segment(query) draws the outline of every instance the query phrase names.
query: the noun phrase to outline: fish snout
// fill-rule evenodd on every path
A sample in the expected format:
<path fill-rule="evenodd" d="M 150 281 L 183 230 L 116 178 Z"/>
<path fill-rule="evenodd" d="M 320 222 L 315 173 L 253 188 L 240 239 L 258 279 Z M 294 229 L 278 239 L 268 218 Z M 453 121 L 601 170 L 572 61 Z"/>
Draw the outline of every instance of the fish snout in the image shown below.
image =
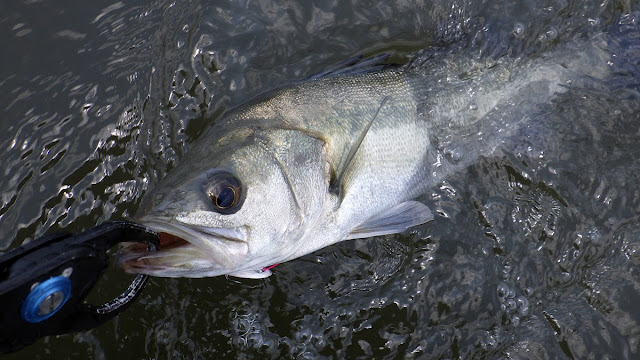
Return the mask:
<path fill-rule="evenodd" d="M 205 209 L 206 207 L 201 198 L 194 193 L 177 189 L 178 190 L 162 191 L 156 192 L 143 197 L 139 208 L 137 214 L 138 217 L 144 217 L 150 214 L 175 214 L 187 210 L 194 210 Z"/>

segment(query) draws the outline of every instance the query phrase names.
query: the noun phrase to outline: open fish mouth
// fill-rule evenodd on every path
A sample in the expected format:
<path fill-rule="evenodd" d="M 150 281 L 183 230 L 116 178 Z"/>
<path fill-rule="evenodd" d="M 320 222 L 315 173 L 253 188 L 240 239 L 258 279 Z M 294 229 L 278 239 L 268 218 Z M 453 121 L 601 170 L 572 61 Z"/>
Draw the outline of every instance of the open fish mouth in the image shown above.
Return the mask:
<path fill-rule="evenodd" d="M 244 232 L 236 229 L 212 228 L 165 222 L 154 220 L 147 221 L 143 219 L 141 223 L 157 231 L 159 235 L 159 244 L 157 250 L 149 251 L 144 244 L 134 243 L 123 246 L 117 256 L 117 262 L 126 272 L 144 274 L 162 277 L 191 277 L 196 278 L 223 275 L 228 273 L 238 266 L 240 258 L 247 253 L 248 249 Z"/>

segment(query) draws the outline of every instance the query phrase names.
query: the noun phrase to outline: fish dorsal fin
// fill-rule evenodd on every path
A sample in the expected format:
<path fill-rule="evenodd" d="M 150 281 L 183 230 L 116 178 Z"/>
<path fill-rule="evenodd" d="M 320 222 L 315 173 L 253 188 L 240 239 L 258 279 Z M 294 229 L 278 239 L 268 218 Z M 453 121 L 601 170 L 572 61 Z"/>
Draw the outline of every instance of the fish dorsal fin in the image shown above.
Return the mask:
<path fill-rule="evenodd" d="M 354 239 L 398 233 L 402 232 L 411 227 L 425 223 L 429 221 L 433 220 L 433 214 L 427 206 L 417 201 L 408 201 L 399 204 L 384 212 L 369 219 L 352 230 L 345 239 Z"/>
<path fill-rule="evenodd" d="M 312 75 L 303 80 L 312 80 L 328 78 L 340 76 L 348 76 L 359 75 L 383 70 L 385 68 L 394 65 L 387 63 L 387 61 L 391 55 L 387 53 L 383 53 L 366 59 L 364 56 L 360 55 L 353 57 L 329 69 Z"/>
<path fill-rule="evenodd" d="M 375 113 L 369 121 L 365 123 L 358 136 L 351 146 L 346 156 L 343 157 L 335 177 L 330 186 L 330 191 L 338 195 L 338 199 L 342 199 L 343 184 L 344 176 L 351 163 L 373 123 L 378 114 L 389 98 L 390 97 L 385 95 Z"/>

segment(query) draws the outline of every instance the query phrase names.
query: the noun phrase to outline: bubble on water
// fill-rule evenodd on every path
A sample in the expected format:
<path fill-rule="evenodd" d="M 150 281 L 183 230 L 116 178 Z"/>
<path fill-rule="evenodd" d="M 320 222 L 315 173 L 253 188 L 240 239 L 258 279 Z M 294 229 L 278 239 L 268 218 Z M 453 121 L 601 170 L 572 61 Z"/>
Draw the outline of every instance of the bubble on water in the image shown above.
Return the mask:
<path fill-rule="evenodd" d="M 524 292 L 526 296 L 530 296 L 532 295 L 534 290 L 532 289 L 534 288 L 528 287 L 524 290 Z"/>
<path fill-rule="evenodd" d="M 233 341 L 236 346 L 243 347 L 258 348 L 265 344 L 265 341 L 262 330 L 262 326 L 259 314 L 244 311 L 241 313 L 236 313 L 232 319 L 232 329 L 235 336 L 234 337 Z"/>
<path fill-rule="evenodd" d="M 313 334 L 310 329 L 306 328 L 301 328 L 295 335 L 295 339 L 299 342 L 307 342 L 312 338 Z"/>
<path fill-rule="evenodd" d="M 513 33 L 518 37 L 520 37 L 524 35 L 525 31 L 525 25 L 519 22 L 517 23 L 515 23 L 513 29 Z"/>
<path fill-rule="evenodd" d="M 495 348 L 498 344 L 498 342 L 495 336 L 492 334 L 488 332 L 486 333 L 486 337 L 481 343 L 482 347 L 485 349 L 491 348 Z"/>
<path fill-rule="evenodd" d="M 477 103 L 473 102 L 474 103 L 470 103 L 469 106 L 469 110 L 477 110 L 478 108 L 478 107 Z"/>
<path fill-rule="evenodd" d="M 499 302 L 499 308 L 504 314 L 504 325 L 518 326 L 520 324 L 522 317 L 527 316 L 530 312 L 530 304 L 528 298 L 522 295 L 517 296 L 516 289 L 511 285 L 506 282 L 500 282 L 496 289 Z M 533 290 L 528 288 L 523 291 L 527 294 L 531 294 Z"/>
<path fill-rule="evenodd" d="M 551 27 L 550 29 L 545 32 L 547 33 L 545 33 L 548 39 L 553 41 L 554 40 L 558 37 L 559 32 L 558 31 L 555 27 Z"/>
<path fill-rule="evenodd" d="M 516 300 L 518 312 L 521 316 L 525 316 L 529 314 L 530 305 L 528 300 L 527 298 L 523 296 L 519 296 Z"/>
<path fill-rule="evenodd" d="M 597 242 L 600 240 L 601 236 L 600 231 L 599 229 L 594 227 L 595 228 L 590 229 L 587 234 L 591 241 L 593 242 Z"/>
<path fill-rule="evenodd" d="M 498 326 L 488 331 L 482 331 L 480 334 L 480 339 L 479 344 L 482 348 L 486 350 L 493 349 L 499 346 L 509 337 L 502 328 Z"/>
<path fill-rule="evenodd" d="M 456 163 L 460 161 L 460 160 L 463 156 L 463 152 L 459 149 L 455 147 L 447 147 L 444 151 L 444 153 L 447 159 L 451 162 Z"/>
<path fill-rule="evenodd" d="M 258 333 L 251 333 L 253 334 L 249 334 L 246 338 L 246 342 L 249 347 L 258 348 L 264 343 L 263 340 L 263 336 Z"/>
<path fill-rule="evenodd" d="M 497 289 L 497 294 L 500 299 L 504 299 L 506 297 L 510 290 L 509 285 L 504 282 L 502 282 L 498 284 Z"/>

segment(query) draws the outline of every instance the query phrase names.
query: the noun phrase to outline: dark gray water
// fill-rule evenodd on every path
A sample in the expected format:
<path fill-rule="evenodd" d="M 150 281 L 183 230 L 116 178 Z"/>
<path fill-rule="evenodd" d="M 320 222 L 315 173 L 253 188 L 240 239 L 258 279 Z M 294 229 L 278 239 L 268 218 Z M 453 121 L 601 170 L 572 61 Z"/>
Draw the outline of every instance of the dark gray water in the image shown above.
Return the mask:
<path fill-rule="evenodd" d="M 128 358 L 526 358 L 632 359 L 640 357 L 640 190 L 640 75 L 632 68 L 622 66 L 619 76 L 600 88 L 572 89 L 532 116 L 531 126 L 517 135 L 517 144 L 476 161 L 470 168 L 447 179 L 423 199 L 435 210 L 436 220 L 402 235 L 345 242 L 278 266 L 266 280 L 206 279 L 153 279 L 137 303 L 113 321 L 89 332 L 46 338 L 7 359 Z M 640 19 L 619 16 L 639 4 L 625 1 L 478 1 L 466 6 L 463 1 L 397 2 L 352 1 L 279 2 L 243 1 L 14 2 L 0 3 L 0 92 L 0 164 L 0 245 L 9 248 L 53 230 L 81 231 L 109 219 L 127 218 L 136 211 L 140 197 L 180 161 L 190 143 L 224 111 L 265 90 L 309 76 L 355 55 L 391 52 L 395 61 L 405 61 L 410 52 L 472 30 L 480 43 L 504 53 L 532 56 L 579 36 L 612 28 L 633 28 Z M 130 278 L 111 268 L 96 298 L 121 291 Z M 625 52 L 625 62 L 640 58 L 640 50 Z"/>

